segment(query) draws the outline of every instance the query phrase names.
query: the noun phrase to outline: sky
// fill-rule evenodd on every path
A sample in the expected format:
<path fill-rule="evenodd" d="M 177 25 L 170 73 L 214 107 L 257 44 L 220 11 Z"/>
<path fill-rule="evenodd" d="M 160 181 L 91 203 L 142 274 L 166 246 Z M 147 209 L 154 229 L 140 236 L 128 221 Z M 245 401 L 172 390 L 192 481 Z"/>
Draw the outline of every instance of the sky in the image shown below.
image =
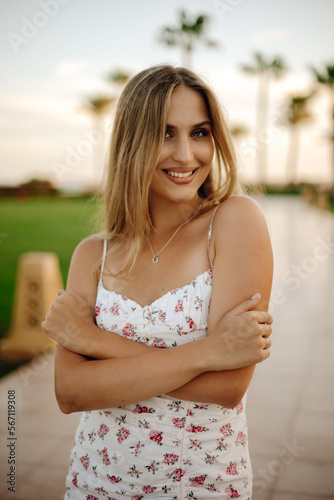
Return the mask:
<path fill-rule="evenodd" d="M 166 2 L 153 0 L 0 0 L 1 13 L 0 24 L 1 41 L 0 48 L 1 75 L 0 86 L 0 185 L 12 185 L 27 181 L 33 177 L 50 180 L 63 189 L 98 184 L 101 180 L 112 120 L 112 112 L 99 122 L 86 110 L 87 97 L 119 93 L 119 89 L 108 82 L 105 75 L 119 67 L 132 74 L 154 64 L 165 63 L 180 65 L 182 61 L 179 49 L 166 47 L 158 42 L 158 33 L 162 26 L 176 24 L 179 10 L 183 8 L 194 16 L 204 13 L 210 16 L 209 37 L 219 42 L 219 49 L 210 49 L 198 46 L 194 52 L 193 69 L 211 82 L 221 100 L 230 126 L 244 126 L 249 133 L 236 141 L 240 172 L 244 179 L 256 180 L 255 150 L 254 145 L 257 77 L 246 75 L 240 70 L 241 64 L 251 63 L 254 51 L 259 51 L 269 57 L 282 56 L 288 68 L 283 78 L 271 83 L 268 125 L 264 139 L 268 144 L 268 180 L 278 183 L 287 179 L 286 167 L 289 138 L 288 130 L 279 120 L 291 94 L 307 94 L 315 84 L 309 67 L 314 66 L 322 71 L 326 64 L 334 64 L 334 0 L 170 0 Z M 330 143 L 327 139 L 330 129 L 329 94 L 320 88 L 309 106 L 314 119 L 302 126 L 297 179 L 315 182 L 331 182 Z"/>

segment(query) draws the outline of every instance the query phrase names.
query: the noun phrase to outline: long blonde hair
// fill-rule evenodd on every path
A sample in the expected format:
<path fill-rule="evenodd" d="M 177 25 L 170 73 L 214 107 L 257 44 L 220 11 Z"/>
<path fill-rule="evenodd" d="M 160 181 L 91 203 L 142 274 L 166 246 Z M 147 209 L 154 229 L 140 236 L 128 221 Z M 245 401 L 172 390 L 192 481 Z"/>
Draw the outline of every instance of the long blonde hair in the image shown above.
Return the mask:
<path fill-rule="evenodd" d="M 164 139 L 167 117 L 171 95 L 175 87 L 182 84 L 200 93 L 205 100 L 212 125 L 212 133 L 215 151 L 215 159 L 209 175 L 199 190 L 199 194 L 203 200 L 199 214 L 227 198 L 235 191 L 237 184 L 237 176 L 235 155 L 229 131 L 218 100 L 210 86 L 189 69 L 167 65 L 158 65 L 140 72 L 129 81 L 121 94 L 116 111 L 111 139 L 104 193 L 105 221 L 105 237 L 115 245 L 123 247 L 125 256 L 122 268 L 118 271 L 130 270 L 140 252 L 144 238 L 152 229 L 152 224 L 149 205 L 149 192 L 151 180 L 158 160 Z"/>

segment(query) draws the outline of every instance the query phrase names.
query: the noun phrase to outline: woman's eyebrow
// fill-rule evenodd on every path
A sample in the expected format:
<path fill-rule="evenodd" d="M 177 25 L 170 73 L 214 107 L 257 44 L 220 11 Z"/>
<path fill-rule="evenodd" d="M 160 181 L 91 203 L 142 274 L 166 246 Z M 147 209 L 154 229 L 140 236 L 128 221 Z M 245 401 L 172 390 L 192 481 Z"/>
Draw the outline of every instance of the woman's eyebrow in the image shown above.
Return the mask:
<path fill-rule="evenodd" d="M 207 120 L 208 121 L 205 121 L 192 125 L 191 128 L 196 128 L 201 127 L 207 125 L 211 127 L 211 122 Z M 174 129 L 178 127 L 175 126 L 170 124 L 166 124 L 166 128 L 170 129 Z"/>

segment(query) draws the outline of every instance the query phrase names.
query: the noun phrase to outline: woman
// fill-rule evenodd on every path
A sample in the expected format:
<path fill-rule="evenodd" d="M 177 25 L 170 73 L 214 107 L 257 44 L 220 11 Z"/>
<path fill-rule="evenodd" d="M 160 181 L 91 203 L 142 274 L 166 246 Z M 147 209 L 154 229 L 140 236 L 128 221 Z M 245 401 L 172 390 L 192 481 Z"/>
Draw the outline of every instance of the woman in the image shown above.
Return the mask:
<path fill-rule="evenodd" d="M 58 342 L 56 354 L 56 396 L 62 412 L 84 411 L 77 431 L 68 474 L 66 499 L 132 498 L 199 499 L 251 498 L 251 470 L 248 451 L 245 412 L 245 395 L 256 364 L 269 356 L 272 317 L 267 313 L 272 277 L 272 252 L 266 224 L 258 205 L 247 197 L 234 195 L 237 179 L 234 153 L 227 127 L 214 93 L 199 77 L 187 69 L 168 66 L 157 66 L 141 72 L 128 83 L 119 101 L 112 137 L 105 193 L 106 227 L 104 236 L 93 236 L 80 243 L 72 258 L 66 291 L 55 302 L 42 328 Z M 96 326 L 91 317 L 95 308 Z"/>

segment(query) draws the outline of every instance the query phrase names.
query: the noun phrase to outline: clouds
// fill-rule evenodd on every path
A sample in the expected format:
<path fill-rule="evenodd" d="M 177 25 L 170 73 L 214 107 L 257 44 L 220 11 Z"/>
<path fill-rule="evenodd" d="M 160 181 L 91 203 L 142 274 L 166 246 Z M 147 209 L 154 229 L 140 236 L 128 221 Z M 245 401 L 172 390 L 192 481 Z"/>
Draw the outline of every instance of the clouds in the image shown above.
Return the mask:
<path fill-rule="evenodd" d="M 78 60 L 65 60 L 58 62 L 55 68 L 55 75 L 62 78 L 74 77 L 81 73 L 90 66 L 91 62 L 90 60 L 80 59 Z"/>
<path fill-rule="evenodd" d="M 107 73 L 118 67 L 134 74 L 145 67 L 162 62 L 180 63 L 180 51 L 166 48 L 157 42 L 157 31 L 160 26 L 175 23 L 177 10 L 182 7 L 193 13 L 206 12 L 212 16 L 210 36 L 220 41 L 225 50 L 207 51 L 199 46 L 194 55 L 195 67 L 210 80 L 220 96 L 232 124 L 244 123 L 252 134 L 254 128 L 257 86 L 258 80 L 244 75 L 239 69 L 241 64 L 251 59 L 251 52 L 255 47 L 269 56 L 282 55 L 290 68 L 289 74 L 271 86 L 270 112 L 274 114 L 283 105 L 287 94 L 293 92 L 306 93 L 313 81 L 305 66 L 312 63 L 319 66 L 332 54 L 333 38 L 332 22 L 334 6 L 333 0 L 322 0 L 323 9 L 318 0 L 271 0 L 212 0 L 206 3 L 200 0 L 170 0 L 167 4 L 150 0 L 143 0 L 139 3 L 132 0 L 100 0 L 98 9 L 94 3 L 77 0 L 36 0 L 18 5 L 10 0 L 3 0 L 3 15 L 0 19 L 0 28 L 5 35 L 11 31 L 22 35 L 23 15 L 39 29 L 16 54 L 8 42 L 0 46 L 2 69 L 0 109 L 3 138 L 0 160 L 7 179 L 20 181 L 23 174 L 28 177 L 30 165 L 47 176 L 52 172 L 52 161 L 62 161 L 68 147 L 76 147 L 83 136 L 83 132 L 93 126 L 91 117 L 84 109 L 87 96 L 113 94 L 117 90 L 104 78 Z M 312 104 L 312 110 L 321 117 L 321 125 L 326 132 L 328 119 L 326 95 L 320 100 L 320 94 Z M 317 150 L 311 140 L 305 143 L 305 148 L 313 149 L 301 162 L 301 171 L 311 170 L 318 161 L 315 157 Z M 281 146 L 271 157 L 273 169 L 284 161 L 285 148 Z M 79 182 L 84 181 L 84 168 L 73 172 Z M 215 6 L 225 7 L 226 15 L 222 17 L 217 14 Z M 286 139 L 286 131 L 282 130 L 282 135 L 276 133 L 277 143 Z M 321 149 L 327 151 L 329 142 L 324 141 Z M 0 184 L 6 181 L 1 172 Z M 88 173 L 90 158 L 86 160 Z M 313 122 L 308 128 L 317 126 Z M 275 148 L 275 140 L 270 148 Z"/>
<path fill-rule="evenodd" d="M 263 45 L 268 42 L 271 41 L 279 41 L 286 40 L 290 38 L 291 38 L 292 34 L 282 29 L 276 29 L 272 28 L 274 29 L 267 29 L 258 31 L 252 35 L 251 40 L 252 43 L 258 45 Z"/>

